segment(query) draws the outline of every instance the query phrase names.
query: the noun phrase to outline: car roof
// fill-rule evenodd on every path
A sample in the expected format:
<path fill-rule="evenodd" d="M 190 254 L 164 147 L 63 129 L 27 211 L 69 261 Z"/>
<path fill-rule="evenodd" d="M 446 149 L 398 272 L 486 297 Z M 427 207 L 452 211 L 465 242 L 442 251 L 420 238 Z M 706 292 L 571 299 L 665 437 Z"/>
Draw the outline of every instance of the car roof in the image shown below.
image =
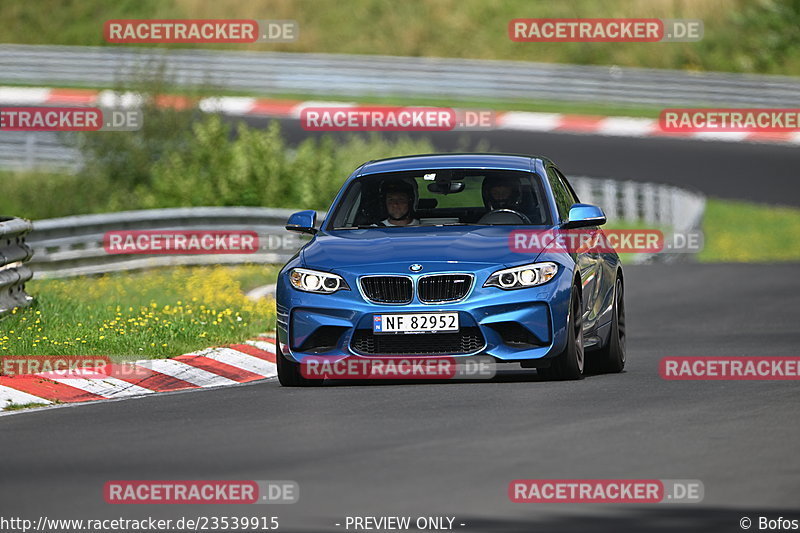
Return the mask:
<path fill-rule="evenodd" d="M 393 172 L 409 170 L 421 170 L 443 168 L 481 168 L 526 171 L 532 171 L 532 161 L 538 159 L 549 162 L 546 158 L 536 156 L 515 154 L 481 153 L 449 153 L 447 154 L 425 154 L 399 157 L 370 161 L 362 166 L 357 175 L 365 175 L 388 172 Z"/>

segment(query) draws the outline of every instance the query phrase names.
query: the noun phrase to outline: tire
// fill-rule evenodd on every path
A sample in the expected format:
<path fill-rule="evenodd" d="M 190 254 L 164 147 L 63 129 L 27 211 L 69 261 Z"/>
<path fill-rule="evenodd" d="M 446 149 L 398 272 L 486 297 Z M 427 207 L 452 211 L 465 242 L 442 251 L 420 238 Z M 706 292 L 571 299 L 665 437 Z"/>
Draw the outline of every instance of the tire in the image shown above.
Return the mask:
<path fill-rule="evenodd" d="M 540 375 L 549 380 L 578 380 L 584 378 L 584 348 L 582 326 L 582 304 L 579 289 L 573 286 L 571 293 L 567 322 L 567 344 L 564 350 L 553 359 L 550 367 L 536 370 Z"/>
<path fill-rule="evenodd" d="M 276 363 L 279 382 L 282 386 L 289 387 L 297 387 L 322 386 L 324 379 L 309 379 L 302 376 L 299 363 L 291 361 L 284 356 L 278 342 L 276 344 Z"/>
<path fill-rule="evenodd" d="M 591 355 L 593 370 L 597 370 L 598 373 L 620 373 L 624 368 L 626 360 L 626 342 L 625 319 L 624 292 L 624 286 L 621 278 L 617 277 L 614 290 L 614 305 L 612 311 L 612 323 L 609 339 L 605 346 Z"/>

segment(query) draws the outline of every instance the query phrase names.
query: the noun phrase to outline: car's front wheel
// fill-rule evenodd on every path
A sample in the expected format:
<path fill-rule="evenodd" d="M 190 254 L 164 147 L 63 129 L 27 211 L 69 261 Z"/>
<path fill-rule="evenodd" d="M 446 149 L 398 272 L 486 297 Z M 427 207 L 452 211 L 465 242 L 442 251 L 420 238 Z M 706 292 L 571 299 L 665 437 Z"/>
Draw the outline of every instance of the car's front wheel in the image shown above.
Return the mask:
<path fill-rule="evenodd" d="M 584 378 L 584 353 L 582 311 L 582 303 L 578 287 L 572 287 L 567 322 L 567 344 L 565 348 L 558 356 L 554 357 L 550 367 L 539 369 L 538 373 L 547 379 L 556 380 L 575 380 Z"/>
<path fill-rule="evenodd" d="M 276 360 L 277 372 L 279 381 L 282 386 L 290 387 L 319 386 L 323 384 L 324 379 L 311 379 L 307 378 L 302 375 L 299 363 L 291 361 L 284 356 L 278 342 L 276 344 Z"/>

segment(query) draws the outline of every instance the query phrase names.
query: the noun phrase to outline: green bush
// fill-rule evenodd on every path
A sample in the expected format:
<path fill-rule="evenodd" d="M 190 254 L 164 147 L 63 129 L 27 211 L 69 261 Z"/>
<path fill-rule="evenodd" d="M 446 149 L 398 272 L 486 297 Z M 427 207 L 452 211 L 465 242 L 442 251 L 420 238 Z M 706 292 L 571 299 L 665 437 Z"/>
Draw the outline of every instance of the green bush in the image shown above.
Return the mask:
<path fill-rule="evenodd" d="M 163 100 L 175 86 L 174 81 L 162 62 L 143 66 L 128 79 L 119 81 L 115 89 L 117 96 L 116 107 L 122 107 L 127 99 L 137 100 L 144 118 L 141 128 L 137 131 L 115 132 L 88 132 L 66 137 L 67 141 L 80 150 L 86 163 L 83 174 L 97 179 L 106 180 L 125 191 L 150 184 L 152 167 L 165 157 L 178 151 L 190 149 L 193 145 L 191 125 L 194 120 L 200 116 L 200 111 L 191 103 L 198 101 L 198 89 L 183 93 L 189 106 L 163 106 Z M 128 200 L 121 198 L 123 208 Z"/>
<path fill-rule="evenodd" d="M 194 123 L 192 129 L 195 142 L 191 150 L 176 151 L 161 159 L 153 168 L 151 186 L 137 190 L 143 206 L 148 208 L 198 205 L 295 207 L 326 209 L 344 180 L 361 163 L 370 159 L 406 154 L 432 152 L 433 148 L 429 142 L 401 139 L 395 142 L 385 140 L 378 136 L 361 137 L 355 136 L 339 143 L 328 137 L 306 139 L 295 148 L 288 147 L 281 135 L 279 123 L 274 121 L 264 130 L 255 130 L 242 123 L 235 125 L 235 135 L 231 141 L 231 127 L 218 116 L 211 115 Z"/>
<path fill-rule="evenodd" d="M 435 151 L 430 141 L 402 138 L 392 141 L 377 135 L 352 134 L 335 140 L 328 136 L 307 138 L 295 147 L 284 141 L 278 121 L 269 122 L 265 129 L 254 128 L 241 121 L 233 123 L 219 115 L 202 113 L 195 107 L 203 88 L 181 95 L 183 106 L 163 105 L 165 98 L 173 98 L 174 82 L 161 64 L 145 66 L 133 81 L 121 82 L 116 89 L 120 99 L 133 98 L 139 101 L 144 119 L 141 130 L 128 132 L 85 132 L 64 137 L 83 155 L 84 167 L 77 176 L 45 173 L 1 173 L 4 194 L 0 198 L 0 212 L 31 218 L 46 218 L 78 214 L 154 208 L 204 206 L 255 206 L 326 209 L 343 182 L 358 165 L 370 159 Z"/>
<path fill-rule="evenodd" d="M 185 117 L 157 107 L 147 114 L 145 121 L 152 120 L 159 124 L 162 131 L 103 133 L 86 134 L 77 142 L 87 162 L 85 170 L 78 175 L 0 173 L 4 194 L 0 196 L 0 213 L 31 218 L 41 218 L 135 209 L 200 206 L 260 206 L 326 210 L 342 183 L 358 165 L 368 160 L 399 155 L 434 152 L 430 141 L 400 138 L 393 142 L 376 135 L 352 135 L 340 141 L 327 136 L 306 139 L 294 148 L 285 142 L 278 122 L 273 121 L 264 130 L 252 128 L 241 122 L 233 125 L 214 114 L 201 116 L 184 130 L 179 127 Z M 169 138 L 162 132 L 171 132 Z"/>
<path fill-rule="evenodd" d="M 35 219 L 118 210 L 113 206 L 119 204 L 118 192 L 107 179 L 96 179 L 91 176 L 33 172 L 0 172 L 0 214 Z"/>

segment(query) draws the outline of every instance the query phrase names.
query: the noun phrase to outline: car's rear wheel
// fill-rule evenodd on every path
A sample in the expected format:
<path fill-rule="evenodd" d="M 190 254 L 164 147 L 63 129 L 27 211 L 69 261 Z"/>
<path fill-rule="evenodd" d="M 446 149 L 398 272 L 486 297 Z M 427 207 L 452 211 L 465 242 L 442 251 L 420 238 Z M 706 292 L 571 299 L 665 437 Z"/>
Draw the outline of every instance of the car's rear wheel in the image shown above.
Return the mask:
<path fill-rule="evenodd" d="M 565 348 L 558 356 L 554 357 L 550 367 L 539 369 L 538 373 L 547 379 L 556 380 L 573 380 L 582 379 L 584 375 L 584 353 L 582 313 L 582 307 L 579 289 L 573 286 L 571 293 L 567 322 L 567 344 Z"/>
<path fill-rule="evenodd" d="M 276 345 L 276 363 L 279 382 L 283 386 L 290 387 L 319 386 L 323 384 L 324 379 L 309 379 L 304 377 L 301 372 L 299 363 L 290 360 L 284 356 L 278 342 Z"/>
<path fill-rule="evenodd" d="M 593 371 L 608 373 L 619 373 L 624 369 L 626 358 L 626 329 L 624 298 L 624 286 L 621 278 L 617 277 L 614 292 L 614 304 L 612 312 L 612 325 L 609 339 L 605 346 L 590 356 Z"/>

